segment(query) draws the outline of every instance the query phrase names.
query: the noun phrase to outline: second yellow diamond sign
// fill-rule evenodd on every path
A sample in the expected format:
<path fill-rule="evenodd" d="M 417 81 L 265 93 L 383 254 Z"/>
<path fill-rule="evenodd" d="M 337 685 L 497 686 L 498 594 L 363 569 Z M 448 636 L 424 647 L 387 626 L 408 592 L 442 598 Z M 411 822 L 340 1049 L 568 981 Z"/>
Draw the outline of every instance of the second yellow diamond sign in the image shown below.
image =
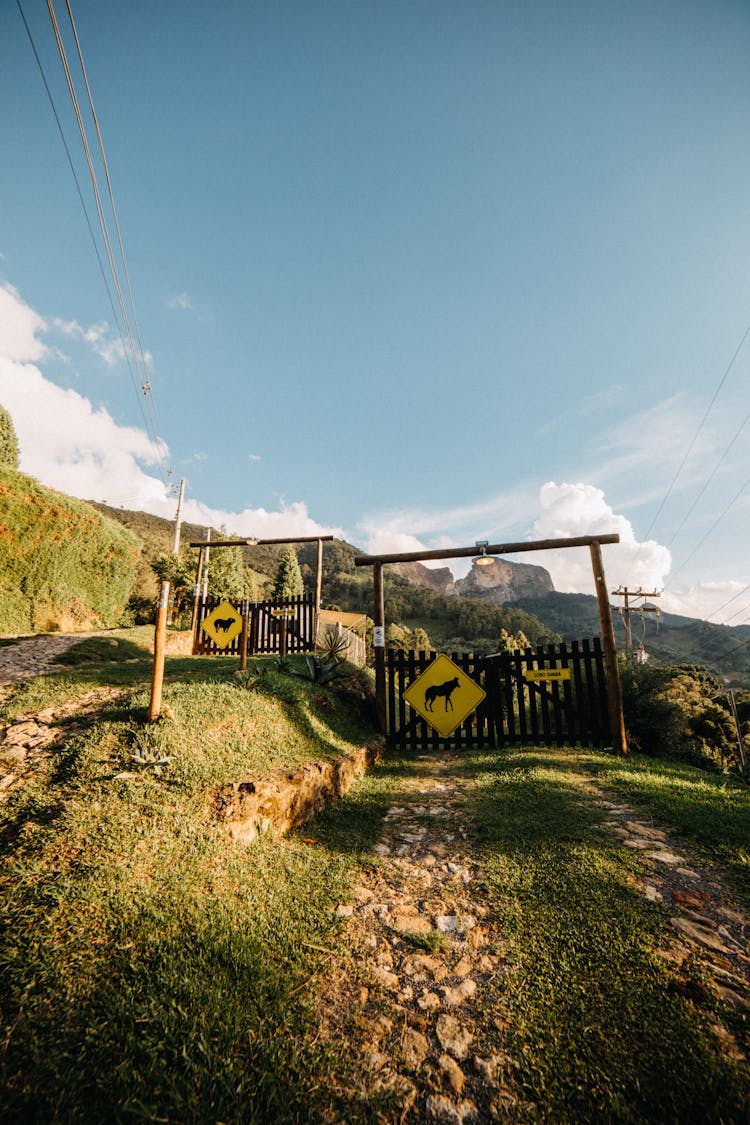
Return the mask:
<path fill-rule="evenodd" d="M 222 601 L 202 622 L 201 627 L 220 649 L 228 647 L 234 639 L 242 630 L 242 615 L 227 601 Z"/>
<path fill-rule="evenodd" d="M 403 694 L 405 701 L 440 734 L 447 738 L 473 712 L 486 695 L 485 691 L 460 668 L 457 664 L 444 654 L 439 654 L 419 677 L 410 684 Z"/>

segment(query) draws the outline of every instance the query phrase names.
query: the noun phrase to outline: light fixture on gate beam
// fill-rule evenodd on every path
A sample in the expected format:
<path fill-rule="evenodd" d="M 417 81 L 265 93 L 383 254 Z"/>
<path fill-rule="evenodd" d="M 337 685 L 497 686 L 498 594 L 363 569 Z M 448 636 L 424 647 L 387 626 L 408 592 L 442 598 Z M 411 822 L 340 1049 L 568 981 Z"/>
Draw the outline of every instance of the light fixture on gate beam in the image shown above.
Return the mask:
<path fill-rule="evenodd" d="M 476 548 L 480 550 L 480 554 L 478 556 L 474 557 L 472 561 L 474 565 L 481 566 L 491 565 L 494 561 L 492 557 L 486 554 L 486 549 L 489 544 L 488 540 L 476 541 L 475 544 Z"/>

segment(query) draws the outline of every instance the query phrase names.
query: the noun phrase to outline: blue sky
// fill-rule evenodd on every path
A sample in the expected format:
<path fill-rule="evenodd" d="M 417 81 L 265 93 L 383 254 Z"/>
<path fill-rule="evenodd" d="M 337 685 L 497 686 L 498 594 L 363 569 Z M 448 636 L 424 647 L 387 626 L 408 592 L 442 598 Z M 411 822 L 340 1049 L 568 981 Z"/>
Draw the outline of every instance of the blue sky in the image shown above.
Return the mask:
<path fill-rule="evenodd" d="M 174 479 L 187 478 L 188 515 L 246 534 L 302 534 L 331 528 L 369 549 L 410 549 L 616 530 L 624 540 L 604 556 L 610 583 L 664 587 L 664 606 L 705 616 L 750 583 L 746 433 L 744 428 L 695 503 L 749 409 L 750 341 L 741 349 L 668 500 L 659 507 L 750 321 L 750 66 L 750 4 L 716 0 L 651 3 L 369 2 L 118 4 L 77 0 L 72 4 L 106 149 L 153 392 Z M 26 470 L 64 491 L 167 514 L 174 509 L 143 433 L 142 402 L 119 352 L 112 314 L 57 128 L 16 3 L 0 8 L 0 285 L 0 399 L 15 417 Z M 47 12 L 40 0 L 22 0 L 93 219 L 88 179 Z M 570 554 L 539 556 L 560 589 L 591 589 L 589 559 Z M 722 621 L 750 602 L 750 590 L 717 616 Z M 61 1 L 56 12 L 72 56 L 72 40 Z"/>

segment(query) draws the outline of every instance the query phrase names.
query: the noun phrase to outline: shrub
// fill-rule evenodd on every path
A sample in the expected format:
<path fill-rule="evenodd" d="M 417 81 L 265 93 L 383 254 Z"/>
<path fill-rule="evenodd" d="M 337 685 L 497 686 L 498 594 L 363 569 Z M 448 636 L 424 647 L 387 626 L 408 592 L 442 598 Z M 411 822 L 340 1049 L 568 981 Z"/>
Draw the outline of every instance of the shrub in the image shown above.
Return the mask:
<path fill-rule="evenodd" d="M 642 665 L 626 659 L 621 666 L 624 711 L 629 744 L 641 752 L 655 756 L 680 758 L 705 767 L 723 766 L 726 760 L 733 761 L 737 754 L 736 740 L 731 713 L 724 702 L 721 683 L 704 668 L 693 666 L 670 666 L 651 663 Z"/>

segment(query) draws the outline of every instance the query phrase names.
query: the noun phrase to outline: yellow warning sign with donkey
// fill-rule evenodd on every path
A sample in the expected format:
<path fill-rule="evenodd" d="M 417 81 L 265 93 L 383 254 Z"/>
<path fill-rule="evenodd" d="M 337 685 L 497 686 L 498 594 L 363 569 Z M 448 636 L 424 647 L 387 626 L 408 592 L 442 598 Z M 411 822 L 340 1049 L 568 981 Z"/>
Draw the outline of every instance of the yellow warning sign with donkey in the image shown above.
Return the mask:
<path fill-rule="evenodd" d="M 444 654 L 439 654 L 418 678 L 413 681 L 403 693 L 404 700 L 429 724 L 444 737 L 450 736 L 476 708 L 486 696 L 486 692 L 452 660 Z"/>

